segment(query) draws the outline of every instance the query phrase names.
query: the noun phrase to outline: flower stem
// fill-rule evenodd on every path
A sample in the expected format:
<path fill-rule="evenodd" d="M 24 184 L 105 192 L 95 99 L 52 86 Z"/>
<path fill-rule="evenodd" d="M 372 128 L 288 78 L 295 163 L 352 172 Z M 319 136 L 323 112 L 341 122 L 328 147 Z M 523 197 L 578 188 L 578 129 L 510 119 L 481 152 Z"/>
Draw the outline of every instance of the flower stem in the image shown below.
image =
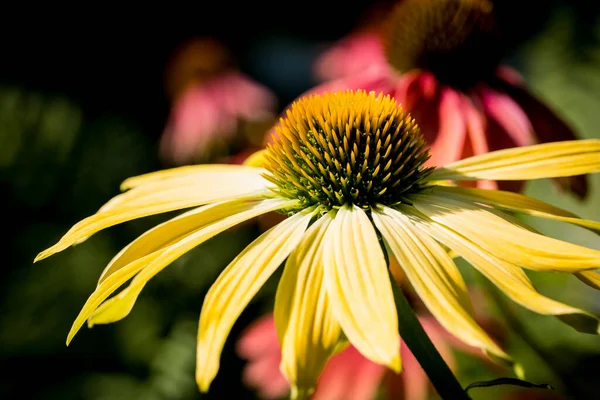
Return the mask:
<path fill-rule="evenodd" d="M 394 294 L 399 322 L 400 335 L 419 363 L 426 373 L 441 399 L 466 400 L 471 399 L 464 390 L 431 341 L 420 323 L 409 303 L 395 279 L 391 279 L 393 282 Z"/>

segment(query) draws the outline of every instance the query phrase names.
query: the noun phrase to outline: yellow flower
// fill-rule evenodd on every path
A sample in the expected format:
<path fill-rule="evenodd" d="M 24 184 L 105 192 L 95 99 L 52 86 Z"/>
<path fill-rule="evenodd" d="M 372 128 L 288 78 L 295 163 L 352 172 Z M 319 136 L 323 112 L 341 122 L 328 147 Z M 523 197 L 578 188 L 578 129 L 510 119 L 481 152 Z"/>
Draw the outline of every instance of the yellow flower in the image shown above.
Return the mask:
<path fill-rule="evenodd" d="M 517 180 L 569 176 L 600 171 L 600 139 L 551 143 L 500 151 L 474 157 L 434 169 L 423 166 L 429 155 L 415 123 L 391 98 L 371 93 L 347 91 L 303 98 L 294 103 L 279 125 L 273 144 L 251 158 L 247 165 L 203 165 L 182 167 L 130 178 L 121 185 L 126 192 L 110 200 L 96 214 L 76 224 L 57 244 L 37 256 L 36 262 L 80 242 L 104 228 L 143 216 L 192 207 L 196 207 L 148 231 L 118 253 L 102 273 L 97 287 L 87 301 L 68 335 L 68 343 L 87 319 L 88 325 L 118 321 L 128 314 L 145 284 L 175 259 L 206 240 L 243 221 L 277 210 L 290 216 L 260 236 L 230 263 L 208 292 L 201 311 L 198 334 L 196 379 L 201 390 L 206 392 L 219 367 L 220 353 L 233 323 L 268 278 L 285 261 L 275 300 L 275 319 L 282 350 L 282 370 L 299 398 L 310 391 L 326 360 L 349 341 L 367 358 L 399 372 L 401 368 L 398 322 L 386 257 L 394 257 L 430 311 L 447 330 L 468 344 L 479 347 L 494 360 L 512 363 L 511 359 L 475 322 L 465 282 L 444 246 L 463 257 L 516 302 L 540 314 L 554 315 L 581 332 L 599 334 L 599 318 L 587 312 L 552 300 L 538 293 L 522 269 L 573 273 L 597 289 L 599 284 L 600 252 L 544 236 L 505 212 L 514 212 L 576 224 L 594 230 L 600 230 L 600 223 L 583 219 L 541 201 L 514 193 L 459 187 L 453 182 L 479 179 Z M 129 286 L 108 300 L 109 296 L 132 277 Z"/>

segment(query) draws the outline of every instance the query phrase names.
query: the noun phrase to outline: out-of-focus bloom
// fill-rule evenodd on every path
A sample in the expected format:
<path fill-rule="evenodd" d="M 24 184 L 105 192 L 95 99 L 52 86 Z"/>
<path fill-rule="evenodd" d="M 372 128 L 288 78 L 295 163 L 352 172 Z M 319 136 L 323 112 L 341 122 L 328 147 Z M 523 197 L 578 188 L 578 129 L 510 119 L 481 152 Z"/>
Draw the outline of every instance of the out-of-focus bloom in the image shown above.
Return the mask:
<path fill-rule="evenodd" d="M 519 74 L 507 66 L 498 66 L 503 52 L 491 0 L 400 0 L 381 24 L 381 29 L 362 29 L 342 39 L 321 55 L 315 65 L 316 76 L 325 81 L 305 94 L 348 89 L 360 89 L 390 94 L 415 118 L 432 150 L 429 165 L 441 165 L 467 157 L 505 148 L 532 144 L 575 139 L 572 129 L 556 114 L 529 92 Z M 583 175 L 555 180 L 560 186 L 583 198 L 587 192 L 587 181 Z M 517 191 L 522 185 L 518 182 L 499 182 L 501 188 Z M 496 188 L 496 182 L 480 181 L 479 187 Z"/>
<path fill-rule="evenodd" d="M 346 91 L 302 98 L 293 104 L 278 127 L 278 137 L 263 151 L 248 158 L 247 165 L 195 165 L 155 172 L 126 180 L 121 187 L 129 190 L 106 203 L 97 213 L 76 224 L 55 245 L 37 255 L 36 262 L 78 243 L 100 230 L 136 218 L 191 207 L 195 208 L 155 227 L 132 242 L 111 260 L 68 334 L 68 343 L 87 320 L 88 326 L 120 320 L 129 313 L 146 283 L 174 260 L 214 236 L 238 224 L 271 211 L 283 212 L 289 217 L 259 236 L 229 264 L 206 294 L 200 316 L 197 351 L 196 379 L 201 390 L 205 392 L 218 372 L 221 351 L 236 319 L 270 276 L 285 261 L 275 300 L 274 317 L 282 353 L 282 371 L 292 386 L 292 396 L 300 398 L 310 393 L 325 363 L 346 338 L 363 356 L 396 372 L 401 372 L 400 344 L 397 313 L 384 251 L 395 258 L 420 299 L 444 328 L 469 345 L 479 348 L 494 360 L 512 365 L 511 359 L 475 321 L 466 283 L 442 244 L 464 258 L 516 302 L 540 314 L 554 315 L 581 332 L 598 334 L 598 318 L 585 311 L 554 301 L 536 292 L 523 269 L 572 273 L 599 288 L 600 252 L 538 234 L 505 212 L 523 213 L 600 230 L 600 224 L 520 194 L 455 186 L 456 181 L 489 179 L 519 180 L 569 176 L 600 171 L 600 140 L 567 141 L 492 152 L 434 168 L 424 166 L 430 154 L 415 122 L 390 97 L 362 91 Z M 129 286 L 108 300 L 110 295 L 131 279 Z M 378 230 L 386 246 L 380 244 Z"/>
<path fill-rule="evenodd" d="M 265 123 L 273 121 L 276 105 L 276 99 L 269 89 L 250 78 L 232 66 L 231 57 L 222 45 L 210 38 L 195 39 L 183 46 L 175 56 L 167 73 L 167 90 L 173 100 L 171 112 L 160 143 L 161 156 L 177 164 L 203 160 L 220 148 L 225 155 L 237 135 L 243 135 L 255 124 L 263 128 Z M 256 137 L 259 142 L 262 133 Z"/>
<path fill-rule="evenodd" d="M 365 358 L 356 348 L 350 346 L 333 356 L 327 363 L 318 380 L 312 400 L 366 400 L 375 399 L 383 385 L 387 398 L 394 399 L 427 400 L 432 390 L 425 372 L 405 344 L 401 342 L 401 352 L 403 359 L 403 373 L 396 374 L 379 364 L 374 363 Z M 290 386 L 280 370 L 281 352 L 274 320 L 272 315 L 268 315 L 256 321 L 247 328 L 237 343 L 238 354 L 248 361 L 243 372 L 243 380 L 249 386 L 257 390 L 260 397 L 264 399 L 277 399 L 289 396 Z M 431 316 L 422 316 L 419 321 L 448 365 L 453 369 L 456 363 L 452 352 L 453 348 L 473 354 L 481 355 L 476 349 L 463 344 L 450 335 Z"/>

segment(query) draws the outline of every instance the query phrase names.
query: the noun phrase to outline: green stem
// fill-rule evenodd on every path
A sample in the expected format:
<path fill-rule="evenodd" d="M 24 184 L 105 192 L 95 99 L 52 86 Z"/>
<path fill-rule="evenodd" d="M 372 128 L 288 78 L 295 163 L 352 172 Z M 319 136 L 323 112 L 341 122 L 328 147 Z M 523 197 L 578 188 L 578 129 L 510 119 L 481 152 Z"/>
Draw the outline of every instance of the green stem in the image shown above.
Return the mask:
<path fill-rule="evenodd" d="M 437 392 L 442 399 L 463 400 L 469 400 L 470 398 L 464 390 L 427 335 L 409 303 L 396 281 L 392 278 L 395 299 L 399 322 L 399 328 L 402 339 L 408 347 L 426 373 Z"/>

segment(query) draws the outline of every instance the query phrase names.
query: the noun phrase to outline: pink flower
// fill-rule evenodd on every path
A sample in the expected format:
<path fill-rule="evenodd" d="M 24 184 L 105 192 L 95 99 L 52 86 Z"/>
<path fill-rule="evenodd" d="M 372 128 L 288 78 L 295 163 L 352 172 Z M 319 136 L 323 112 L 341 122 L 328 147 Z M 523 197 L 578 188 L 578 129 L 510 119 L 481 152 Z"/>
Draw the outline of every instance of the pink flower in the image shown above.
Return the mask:
<path fill-rule="evenodd" d="M 174 57 L 174 65 L 169 70 L 173 74 L 179 74 L 177 79 L 167 79 L 170 92 L 174 97 L 171 111 L 160 144 L 161 155 L 166 159 L 178 164 L 196 161 L 218 146 L 226 148 L 245 127 L 245 124 L 256 123 L 272 119 L 276 108 L 276 97 L 265 87 L 228 65 L 224 60 L 223 49 L 211 39 L 197 39 L 180 50 L 181 54 Z M 206 58 L 217 58 L 214 60 L 206 60 Z"/>
<path fill-rule="evenodd" d="M 426 400 L 432 390 L 425 373 L 404 343 L 401 343 L 401 352 L 403 360 L 403 372 L 398 375 L 387 369 L 364 358 L 354 347 L 350 346 L 331 358 L 320 375 L 312 400 L 367 400 L 375 398 L 382 384 L 389 398 L 402 398 L 414 400 Z M 238 354 L 248 361 L 243 372 L 243 380 L 249 386 L 257 390 L 261 399 L 276 399 L 288 395 L 289 385 L 280 371 L 281 352 L 272 315 L 268 315 L 256 321 L 246 329 L 237 344 Z M 450 335 L 439 325 L 433 317 L 426 316 L 420 318 L 421 323 L 439 352 L 452 369 L 455 365 L 451 348 L 456 348 L 480 356 L 481 354 L 478 349 L 467 346 Z"/>
<path fill-rule="evenodd" d="M 439 165 L 489 151 L 541 142 L 548 142 L 575 139 L 573 131 L 563 120 L 529 92 L 519 74 L 510 68 L 499 65 L 501 45 L 491 2 L 487 0 L 401 0 L 378 31 L 368 30 L 350 34 L 331 47 L 315 63 L 315 74 L 325 82 L 309 90 L 306 94 L 349 89 L 360 89 L 392 95 L 414 117 L 431 146 L 430 165 Z M 556 180 L 560 187 L 571 191 L 582 199 L 588 191 L 585 176 Z M 500 182 L 501 189 L 520 190 L 521 183 Z M 480 187 L 495 188 L 495 182 L 478 182 Z"/>

